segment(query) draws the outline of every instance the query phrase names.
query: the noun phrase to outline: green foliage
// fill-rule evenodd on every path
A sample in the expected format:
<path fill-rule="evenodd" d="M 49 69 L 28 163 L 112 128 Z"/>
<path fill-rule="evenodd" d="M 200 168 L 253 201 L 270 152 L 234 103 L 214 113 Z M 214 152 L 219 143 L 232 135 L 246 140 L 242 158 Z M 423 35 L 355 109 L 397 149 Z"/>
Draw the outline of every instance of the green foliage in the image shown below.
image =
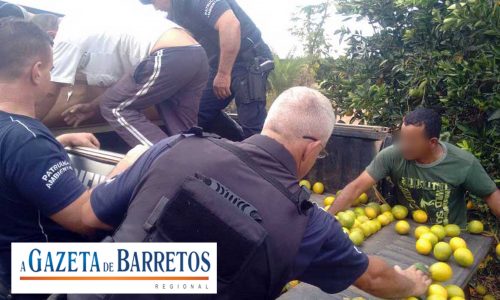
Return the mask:
<path fill-rule="evenodd" d="M 305 56 L 311 59 L 316 60 L 322 57 L 328 56 L 331 46 L 328 40 L 326 32 L 325 23 L 330 16 L 331 10 L 333 5 L 331 0 L 327 0 L 322 3 L 300 7 L 291 20 L 295 25 L 290 29 L 291 33 L 302 41 Z"/>
<path fill-rule="evenodd" d="M 280 59 L 276 55 L 274 59 L 275 63 L 275 69 L 270 75 L 268 81 L 269 88 L 268 95 L 268 101 L 269 105 L 284 91 L 289 88 L 299 85 L 304 86 L 312 86 L 315 82 L 315 77 L 309 67 L 310 59 L 302 58 L 295 58 L 291 56 L 284 59 Z"/>
<path fill-rule="evenodd" d="M 500 4 L 492 0 L 470 0 L 463 2 L 432 0 L 337 0 L 338 12 L 349 17 L 366 18 L 375 27 L 375 35 L 367 37 L 343 27 L 336 32 L 348 45 L 347 54 L 337 59 L 325 59 L 316 73 L 321 86 L 334 101 L 334 105 L 340 114 L 354 113 L 354 119 L 370 124 L 394 127 L 400 124 L 405 113 L 419 106 L 435 108 L 442 113 L 444 129 L 443 137 L 476 155 L 493 178 L 500 179 L 500 58 Z"/>

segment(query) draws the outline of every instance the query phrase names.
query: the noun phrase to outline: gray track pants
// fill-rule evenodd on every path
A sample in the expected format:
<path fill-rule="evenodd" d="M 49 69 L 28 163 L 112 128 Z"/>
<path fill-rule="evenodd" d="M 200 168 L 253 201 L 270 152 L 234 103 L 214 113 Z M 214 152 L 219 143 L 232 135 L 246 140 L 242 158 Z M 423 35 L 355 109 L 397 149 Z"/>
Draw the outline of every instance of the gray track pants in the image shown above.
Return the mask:
<path fill-rule="evenodd" d="M 200 98 L 207 82 L 209 69 L 206 53 L 201 46 L 187 46 L 161 49 L 151 55 L 104 93 L 100 108 L 102 116 L 106 119 L 115 131 L 132 147 L 140 144 L 151 146 L 166 137 L 177 134 L 197 125 Z M 146 118 L 142 110 L 155 105 L 167 128 L 166 133 Z"/>

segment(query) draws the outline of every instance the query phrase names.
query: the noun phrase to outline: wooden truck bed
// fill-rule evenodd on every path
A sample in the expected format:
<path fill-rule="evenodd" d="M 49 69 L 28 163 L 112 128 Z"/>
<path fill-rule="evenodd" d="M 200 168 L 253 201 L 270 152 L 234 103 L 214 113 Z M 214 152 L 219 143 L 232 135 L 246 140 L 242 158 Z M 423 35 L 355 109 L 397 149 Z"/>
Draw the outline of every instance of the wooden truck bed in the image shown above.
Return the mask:
<path fill-rule="evenodd" d="M 404 268 L 408 267 L 418 262 L 430 265 L 436 262 L 432 255 L 426 256 L 418 254 L 415 249 L 415 239 L 413 232 L 417 225 L 421 225 L 409 220 L 411 227 L 410 235 L 404 236 L 400 235 L 395 232 L 394 227 L 396 222 L 393 222 L 372 236 L 367 239 L 359 249 L 370 255 L 376 255 L 381 257 L 391 265 L 398 265 Z M 451 258 L 448 262 L 453 270 L 453 278 L 443 284 L 455 284 L 463 288 L 465 288 L 479 266 L 480 262 L 484 260 L 488 252 L 492 242 L 491 238 L 479 235 L 473 235 L 462 232 L 461 236 L 467 243 L 469 249 L 473 252 L 475 260 L 473 266 L 466 268 L 460 266 Z M 320 300 L 341 299 L 359 297 L 363 297 L 366 299 L 379 299 L 363 292 L 356 288 L 352 287 L 345 291 L 334 295 L 324 293 L 318 288 L 305 283 L 301 283 L 281 296 L 278 300 L 284 300 L 315 299 Z M 321 206 L 325 196 L 313 195 L 312 200 Z M 328 273 L 323 275 L 327 277 Z M 444 240 L 448 241 L 449 237 Z"/>

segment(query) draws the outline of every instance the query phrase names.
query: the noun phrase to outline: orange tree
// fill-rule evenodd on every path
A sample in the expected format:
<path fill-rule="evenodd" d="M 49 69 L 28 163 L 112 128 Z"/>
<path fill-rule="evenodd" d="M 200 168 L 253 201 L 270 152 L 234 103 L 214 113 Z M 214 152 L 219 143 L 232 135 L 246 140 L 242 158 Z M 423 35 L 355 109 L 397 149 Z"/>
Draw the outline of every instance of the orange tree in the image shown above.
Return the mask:
<path fill-rule="evenodd" d="M 345 56 L 323 60 L 317 75 L 322 87 L 334 101 L 334 105 L 340 114 L 354 114 L 354 119 L 367 123 L 392 127 L 400 123 L 403 115 L 408 111 L 420 106 L 435 108 L 442 113 L 444 129 L 443 137 L 476 155 L 493 178 L 500 179 L 500 56 L 500 3 L 492 0 L 471 0 L 464 2 L 457 2 L 434 0 L 337 0 L 338 12 L 349 17 L 367 18 L 375 29 L 375 34 L 367 37 L 358 32 L 351 32 L 347 27 L 336 32 L 349 45 Z"/>
<path fill-rule="evenodd" d="M 499 183 L 500 171 L 500 2 L 492 0 L 478 0 L 448 1 L 438 0 L 337 0 L 337 11 L 348 18 L 367 19 L 376 31 L 372 36 L 365 36 L 360 32 L 351 32 L 347 27 L 335 32 L 349 46 L 344 57 L 323 59 L 317 74 L 321 86 L 334 102 L 334 106 L 341 115 L 353 115 L 353 119 L 369 124 L 397 128 L 406 112 L 421 106 L 433 108 L 441 112 L 443 123 L 443 138 L 474 154 L 493 178 Z M 488 213 L 483 201 L 475 201 L 477 210 L 471 212 L 473 216 L 487 221 L 489 230 L 498 232 L 498 221 Z"/>

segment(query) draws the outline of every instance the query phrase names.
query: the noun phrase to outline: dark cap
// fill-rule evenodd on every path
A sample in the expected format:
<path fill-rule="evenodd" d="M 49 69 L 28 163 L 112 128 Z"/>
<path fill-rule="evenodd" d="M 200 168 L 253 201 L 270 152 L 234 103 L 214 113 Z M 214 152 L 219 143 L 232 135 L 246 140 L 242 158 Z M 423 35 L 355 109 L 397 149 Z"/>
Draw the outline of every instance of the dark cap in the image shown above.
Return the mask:
<path fill-rule="evenodd" d="M 0 18 L 7 17 L 14 17 L 29 20 L 31 16 L 32 15 L 25 10 L 25 9 L 20 6 L 10 3 L 6 3 L 0 6 Z"/>
<path fill-rule="evenodd" d="M 152 4 L 153 0 L 140 0 L 141 3 L 147 5 Z"/>

